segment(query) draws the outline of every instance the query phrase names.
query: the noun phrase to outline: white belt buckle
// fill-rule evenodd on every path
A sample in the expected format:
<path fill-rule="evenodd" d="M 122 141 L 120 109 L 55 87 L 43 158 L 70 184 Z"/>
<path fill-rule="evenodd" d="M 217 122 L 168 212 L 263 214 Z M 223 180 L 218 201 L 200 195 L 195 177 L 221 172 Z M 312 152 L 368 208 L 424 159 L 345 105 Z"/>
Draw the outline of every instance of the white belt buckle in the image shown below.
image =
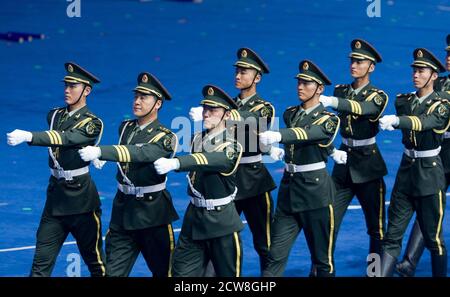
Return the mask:
<path fill-rule="evenodd" d="M 135 194 L 133 195 L 136 195 L 136 198 L 143 198 L 144 196 L 144 194 L 141 187 L 135 187 L 134 190 Z"/>
<path fill-rule="evenodd" d="M 214 204 L 212 199 L 207 199 L 209 200 L 205 200 L 206 204 L 207 211 L 208 210 L 213 210 L 215 209 Z"/>
<path fill-rule="evenodd" d="M 64 177 L 66 181 L 72 181 L 73 179 L 72 172 L 70 171 L 62 171 Z"/>
<path fill-rule="evenodd" d="M 353 139 L 349 138 L 347 139 L 348 145 L 348 146 L 353 147 L 355 146 L 355 143 Z"/>
<path fill-rule="evenodd" d="M 416 150 L 412 150 L 412 152 L 413 158 L 417 158 L 418 156 L 418 152 Z"/>
<path fill-rule="evenodd" d="M 287 171 L 291 173 L 294 173 L 295 171 L 295 164 L 289 163 L 285 165 L 287 165 Z"/>

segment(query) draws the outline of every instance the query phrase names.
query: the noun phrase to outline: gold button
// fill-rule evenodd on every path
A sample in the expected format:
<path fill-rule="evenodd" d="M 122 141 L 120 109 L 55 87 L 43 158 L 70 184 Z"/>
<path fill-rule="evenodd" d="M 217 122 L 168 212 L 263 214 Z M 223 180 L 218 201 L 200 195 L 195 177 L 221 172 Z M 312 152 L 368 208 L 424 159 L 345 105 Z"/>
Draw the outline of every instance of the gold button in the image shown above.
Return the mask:
<path fill-rule="evenodd" d="M 438 164 L 435 162 L 433 162 L 432 165 L 435 166 Z"/>
<path fill-rule="evenodd" d="M 348 148 L 348 151 L 351 152 L 351 148 Z"/>
<path fill-rule="evenodd" d="M 415 159 L 412 159 L 412 162 L 415 162 Z"/>
<path fill-rule="evenodd" d="M 319 178 L 314 179 L 316 180 L 317 183 L 319 180 Z"/>
<path fill-rule="evenodd" d="M 376 152 L 375 148 L 373 151 L 374 155 Z"/>
<path fill-rule="evenodd" d="M 351 128 L 347 127 L 344 129 L 348 132 L 351 130 L 349 129 Z"/>
<path fill-rule="evenodd" d="M 150 201 L 154 199 L 153 198 L 152 196 L 149 196 L 149 199 Z"/>

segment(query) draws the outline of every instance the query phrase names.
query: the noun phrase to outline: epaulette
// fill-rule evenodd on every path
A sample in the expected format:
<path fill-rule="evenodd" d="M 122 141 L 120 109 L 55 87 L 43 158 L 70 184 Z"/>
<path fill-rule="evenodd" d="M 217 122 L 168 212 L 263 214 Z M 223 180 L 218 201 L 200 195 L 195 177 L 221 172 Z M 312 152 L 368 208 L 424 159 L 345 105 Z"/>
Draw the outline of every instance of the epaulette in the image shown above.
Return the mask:
<path fill-rule="evenodd" d="M 398 98 L 409 97 L 413 95 L 415 93 L 400 93 L 402 94 L 397 94 L 396 98 L 397 97 Z"/>
<path fill-rule="evenodd" d="M 95 115 L 89 112 L 86 112 L 85 115 L 89 117 L 91 117 L 96 119 L 99 118 Z"/>
<path fill-rule="evenodd" d="M 163 126 L 159 126 L 158 129 L 159 130 L 166 133 L 166 134 L 173 133 L 172 131 L 167 128 Z"/>
<path fill-rule="evenodd" d="M 334 87 L 336 88 L 344 88 L 348 86 L 347 84 L 339 84 Z"/>
<path fill-rule="evenodd" d="M 320 113 L 331 116 L 337 116 L 337 115 L 333 113 L 326 110 L 324 110 Z"/>
<path fill-rule="evenodd" d="M 297 106 L 290 106 L 286 109 L 288 110 L 297 108 Z"/>

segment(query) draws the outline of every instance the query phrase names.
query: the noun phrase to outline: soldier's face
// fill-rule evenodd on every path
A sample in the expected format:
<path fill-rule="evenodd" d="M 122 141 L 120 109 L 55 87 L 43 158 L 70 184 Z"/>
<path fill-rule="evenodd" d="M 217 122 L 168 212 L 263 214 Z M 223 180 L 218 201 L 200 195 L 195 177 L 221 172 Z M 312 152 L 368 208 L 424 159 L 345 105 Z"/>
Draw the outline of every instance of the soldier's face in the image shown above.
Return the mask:
<path fill-rule="evenodd" d="M 353 78 L 359 78 L 364 76 L 368 73 L 372 72 L 374 69 L 374 65 L 368 60 L 362 60 L 351 58 L 350 61 L 350 73 Z"/>
<path fill-rule="evenodd" d="M 432 86 L 437 77 L 437 74 L 429 68 L 415 67 L 413 67 L 413 83 L 415 88 L 418 89 L 426 87 L 426 86 L 431 84 L 431 86 Z"/>
<path fill-rule="evenodd" d="M 302 79 L 298 79 L 297 86 L 297 90 L 299 99 L 304 102 L 309 99 L 312 98 L 319 89 L 317 83 L 312 81 L 307 81 Z"/>
<path fill-rule="evenodd" d="M 260 74 L 258 74 L 256 70 L 238 67 L 236 67 L 235 72 L 235 86 L 237 89 L 241 89 L 248 88 L 254 83 L 259 83 L 259 82 L 261 78 Z"/>
<path fill-rule="evenodd" d="M 203 125 L 205 129 L 209 130 L 214 128 L 220 125 L 222 120 L 222 119 L 226 119 L 225 114 L 225 109 L 221 107 L 217 107 L 203 106 L 203 114 L 202 112 L 203 118 Z"/>
<path fill-rule="evenodd" d="M 446 60 L 446 70 L 449 71 L 450 71 L 450 51 L 447 51 Z"/>
<path fill-rule="evenodd" d="M 65 82 L 64 87 L 65 103 L 68 105 L 76 104 L 81 95 L 83 91 L 83 86 L 85 86 L 81 83 L 71 83 Z M 85 90 L 85 97 L 90 91 L 90 87 L 86 87 Z"/>
<path fill-rule="evenodd" d="M 152 109 L 152 114 L 157 112 L 161 105 L 161 101 L 156 99 L 156 97 L 152 95 L 144 94 L 139 92 L 135 92 L 133 104 L 133 112 L 136 117 L 141 117 L 147 115 Z"/>

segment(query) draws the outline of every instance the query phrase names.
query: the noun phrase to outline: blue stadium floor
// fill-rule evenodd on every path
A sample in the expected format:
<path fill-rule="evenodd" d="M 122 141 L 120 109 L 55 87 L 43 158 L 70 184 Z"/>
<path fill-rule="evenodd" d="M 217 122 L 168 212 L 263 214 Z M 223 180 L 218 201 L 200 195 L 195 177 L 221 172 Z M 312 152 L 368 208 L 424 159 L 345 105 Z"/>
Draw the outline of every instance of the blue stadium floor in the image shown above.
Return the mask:
<path fill-rule="evenodd" d="M 63 104 L 61 79 L 64 74 L 63 63 L 72 59 L 100 77 L 102 81 L 89 98 L 89 106 L 104 122 L 106 126 L 102 144 L 113 144 L 118 140 L 117 129 L 122 120 L 131 116 L 132 90 L 139 72 L 148 71 L 157 75 L 173 95 L 173 101 L 166 103 L 159 118 L 169 127 L 173 116 L 186 116 L 190 107 L 199 104 L 202 86 L 208 83 L 217 84 L 232 94 L 236 93 L 233 83 L 235 52 L 241 46 L 253 47 L 269 64 L 272 73 L 264 77 L 259 89 L 261 95 L 273 102 L 279 116 L 288 106 L 298 104 L 294 78 L 300 60 L 307 58 L 317 62 L 335 84 L 349 82 L 348 63 L 349 42 L 358 36 L 373 43 L 384 57 L 371 81 L 386 91 L 391 99 L 386 114 L 393 113 L 393 101 L 397 93 L 412 91 L 410 64 L 414 47 L 426 47 L 444 59 L 444 40 L 450 26 L 450 1 L 381 1 L 381 18 L 369 18 L 366 13 L 368 2 L 337 0 L 322 1 L 262 0 L 233 1 L 205 0 L 199 5 L 187 1 L 81 0 L 81 18 L 68 18 L 66 14 L 67 1 L 38 0 L 2 1 L 0 12 L 0 33 L 11 31 L 43 33 L 47 38 L 19 44 L 0 40 L 0 97 L 3 107 L 0 111 L 0 135 L 15 129 L 42 130 L 47 128 L 45 118 L 49 109 Z M 7 147 L 5 137 L 0 143 L 0 263 L 0 276 L 28 276 L 34 251 L 35 236 L 44 202 L 48 176 L 47 149 L 27 146 Z M 364 276 L 368 241 L 362 212 L 355 199 L 344 220 L 335 252 L 335 265 L 338 276 Z M 115 164 L 108 164 L 102 171 L 92 170 L 103 204 L 103 235 L 108 226 L 115 189 Z M 386 180 L 389 198 L 401 155 L 400 132 L 380 132 L 378 142 L 390 170 Z M 285 276 L 308 276 L 310 263 L 309 253 L 302 233 L 292 250 Z M 182 216 L 188 201 L 184 174 L 170 173 L 169 186 L 178 213 Z M 251 235 L 247 227 L 242 233 L 244 245 L 243 276 L 259 275 L 259 263 L 252 246 Z M 62 248 L 53 276 L 66 276 L 67 255 L 78 251 L 71 238 L 67 238 L 67 244 Z M 430 257 L 426 252 L 418 267 L 417 276 L 431 276 Z M 131 276 L 151 276 L 143 260 L 139 257 Z M 277 184 L 281 178 L 282 163 L 268 165 Z M 445 216 L 444 225 L 445 239 L 450 243 L 449 216 Z M 182 218 L 174 223 L 174 228 L 180 230 Z M 83 264 L 81 275 L 88 276 L 87 269 Z M 332 94 L 332 88 L 327 88 L 326 94 Z"/>

